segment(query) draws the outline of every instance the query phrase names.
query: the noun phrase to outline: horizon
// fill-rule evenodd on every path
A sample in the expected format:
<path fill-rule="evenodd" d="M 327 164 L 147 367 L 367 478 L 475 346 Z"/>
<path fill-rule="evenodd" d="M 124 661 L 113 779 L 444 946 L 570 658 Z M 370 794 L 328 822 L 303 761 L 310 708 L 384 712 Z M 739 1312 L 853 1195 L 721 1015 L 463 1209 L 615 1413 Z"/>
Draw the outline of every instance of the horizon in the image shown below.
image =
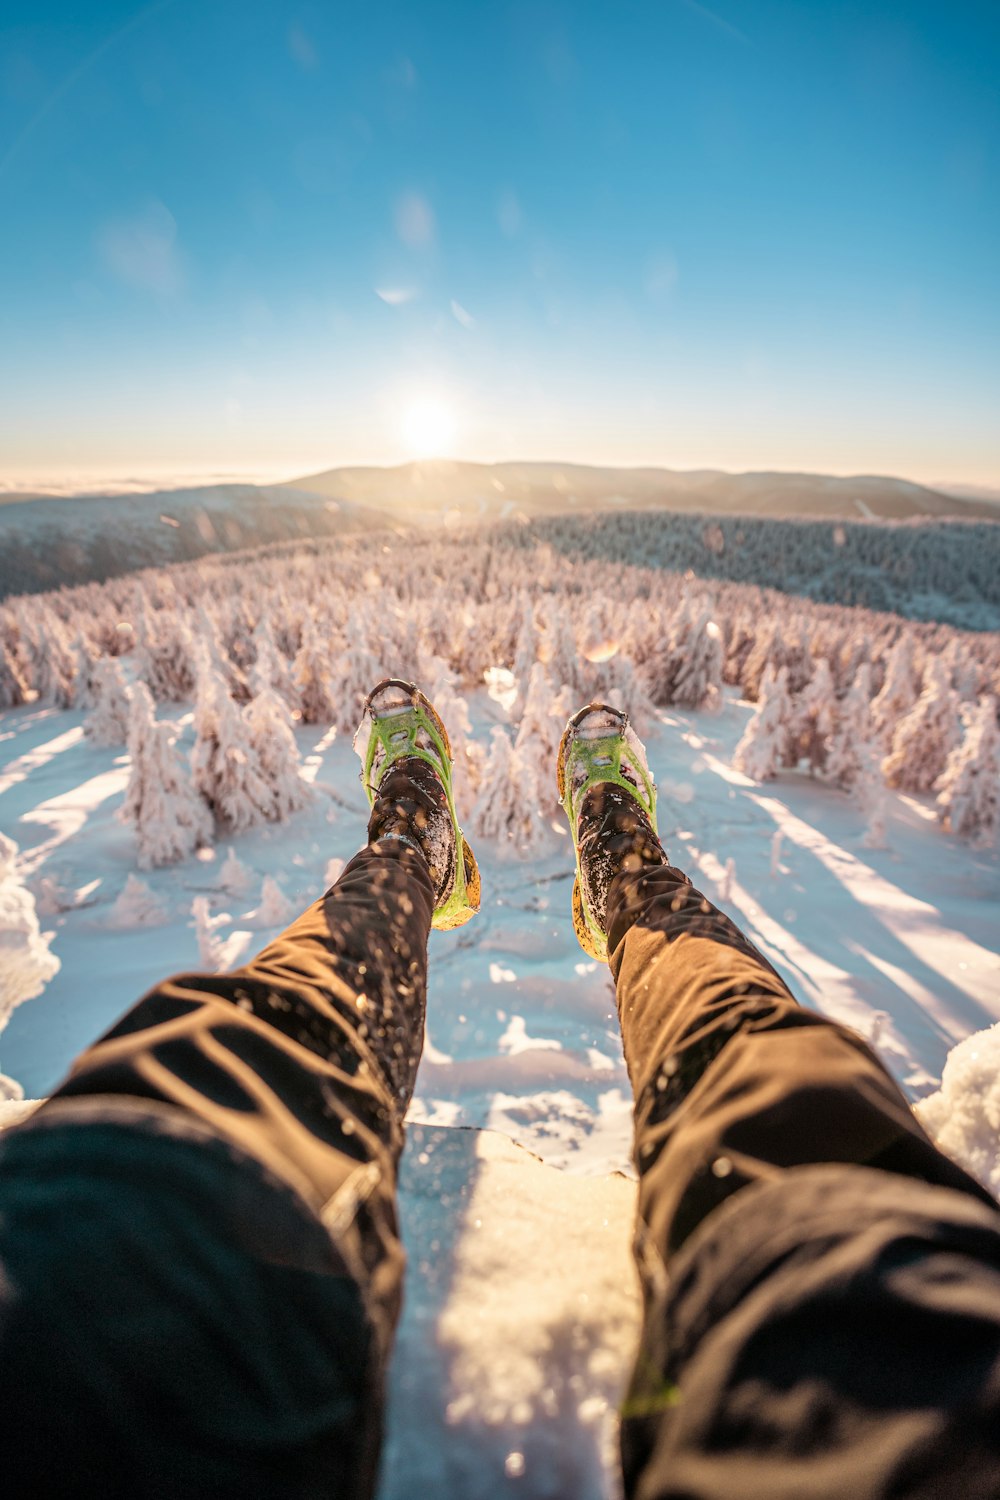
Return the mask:
<path fill-rule="evenodd" d="M 763 469 L 723 469 L 716 465 L 703 465 L 682 468 L 658 463 L 601 464 L 565 458 L 509 458 L 478 460 L 432 455 L 389 463 L 335 463 L 287 474 L 283 469 L 266 476 L 257 471 L 170 471 L 165 473 L 94 475 L 77 474 L 73 479 L 43 478 L 28 480 L 9 480 L 0 475 L 0 504 L 21 498 L 68 498 L 106 495 L 127 496 L 243 485 L 265 488 L 291 486 L 300 481 L 342 471 L 387 471 L 417 467 L 478 467 L 482 468 L 519 467 L 557 468 L 615 472 L 640 471 L 682 475 L 707 471 L 732 478 L 770 474 L 789 477 L 898 481 L 915 485 L 944 494 L 978 493 L 982 498 L 1000 501 L 1000 486 L 980 485 L 954 480 L 923 481 L 906 475 L 855 471 L 836 472 L 774 467 Z"/>
<path fill-rule="evenodd" d="M 447 451 L 458 462 L 528 462 L 903 478 L 922 485 L 1000 488 L 1000 118 L 993 84 L 1000 64 L 1000 11 L 978 3 L 853 6 L 845 0 L 735 0 L 710 8 L 693 0 L 636 0 L 616 9 L 521 0 L 478 14 L 452 0 L 380 1 L 363 13 L 308 3 L 160 0 L 139 10 L 118 0 L 41 0 L 0 28 L 0 273 L 6 291 L 0 371 L 0 490 L 177 485 L 200 475 L 271 484 L 339 467 L 392 467 Z"/>

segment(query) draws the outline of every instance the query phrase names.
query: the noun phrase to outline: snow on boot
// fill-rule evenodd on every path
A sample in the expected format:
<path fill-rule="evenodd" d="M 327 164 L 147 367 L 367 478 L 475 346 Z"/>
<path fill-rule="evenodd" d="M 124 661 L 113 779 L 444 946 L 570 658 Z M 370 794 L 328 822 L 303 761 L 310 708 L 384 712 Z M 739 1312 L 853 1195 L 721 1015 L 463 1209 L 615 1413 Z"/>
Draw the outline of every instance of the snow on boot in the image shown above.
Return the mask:
<path fill-rule="evenodd" d="M 368 827 L 369 843 L 381 838 L 397 838 L 419 849 L 427 859 L 436 894 L 432 926 L 442 930 L 463 925 L 479 910 L 480 878 L 475 857 L 459 826 L 453 798 L 451 749 L 445 726 L 425 695 L 414 684 L 398 679 L 384 679 L 368 694 L 353 745 L 362 762 L 362 779 L 372 811 Z"/>
<path fill-rule="evenodd" d="M 591 703 L 570 717 L 558 751 L 557 774 L 559 797 L 568 818 L 576 852 L 576 871 L 572 899 L 574 927 L 581 946 L 591 957 L 607 961 L 606 905 L 608 888 L 617 873 L 668 863 L 657 833 L 655 787 L 648 766 L 645 750 L 624 712 L 603 703 Z"/>

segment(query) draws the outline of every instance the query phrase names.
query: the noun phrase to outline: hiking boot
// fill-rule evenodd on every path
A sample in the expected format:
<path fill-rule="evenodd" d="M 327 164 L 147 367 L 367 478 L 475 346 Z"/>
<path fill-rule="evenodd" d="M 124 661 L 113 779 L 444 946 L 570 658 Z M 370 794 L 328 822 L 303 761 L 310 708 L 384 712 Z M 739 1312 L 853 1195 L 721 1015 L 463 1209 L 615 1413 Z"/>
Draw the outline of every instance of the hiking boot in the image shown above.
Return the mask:
<path fill-rule="evenodd" d="M 568 818 L 576 852 L 576 872 L 572 900 L 574 926 L 582 949 L 596 959 L 607 961 L 606 905 L 609 886 L 618 873 L 665 865 L 668 860 L 658 838 L 656 820 L 656 791 L 648 766 L 644 746 L 629 724 L 627 714 L 604 703 L 591 703 L 574 714 L 568 722 L 559 746 L 557 769 L 559 797 Z"/>
<path fill-rule="evenodd" d="M 480 904 L 480 877 L 475 857 L 458 824 L 452 790 L 452 757 L 446 728 L 425 695 L 414 684 L 392 678 L 381 681 L 366 698 L 353 745 L 362 762 L 362 779 L 372 810 L 368 826 L 369 843 L 393 837 L 419 850 L 426 858 L 436 897 L 432 925 L 440 930 L 460 926 L 473 917 Z"/>

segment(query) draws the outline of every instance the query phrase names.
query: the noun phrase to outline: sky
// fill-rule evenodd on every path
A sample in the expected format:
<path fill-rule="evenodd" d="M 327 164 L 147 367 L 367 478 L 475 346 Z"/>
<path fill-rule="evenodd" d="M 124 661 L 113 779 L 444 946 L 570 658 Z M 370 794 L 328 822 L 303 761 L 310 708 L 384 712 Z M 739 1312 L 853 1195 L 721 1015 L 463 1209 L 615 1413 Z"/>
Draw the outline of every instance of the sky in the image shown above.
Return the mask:
<path fill-rule="evenodd" d="M 343 464 L 393 463 L 424 455 L 894 475 L 1000 486 L 1000 7 L 995 0 L 722 0 L 710 7 L 697 0 L 417 0 L 289 5 L 278 0 L 158 0 L 144 7 L 110 1 L 0 0 L 0 485 L 233 475 L 281 479 Z"/>

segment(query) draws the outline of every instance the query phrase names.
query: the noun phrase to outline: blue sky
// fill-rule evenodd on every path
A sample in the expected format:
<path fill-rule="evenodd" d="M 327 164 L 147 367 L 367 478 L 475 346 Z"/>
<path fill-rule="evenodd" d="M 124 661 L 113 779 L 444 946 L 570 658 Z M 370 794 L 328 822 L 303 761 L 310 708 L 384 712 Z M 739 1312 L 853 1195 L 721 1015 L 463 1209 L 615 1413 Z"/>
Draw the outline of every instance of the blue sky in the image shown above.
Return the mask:
<path fill-rule="evenodd" d="M 240 472 L 281 477 L 346 462 L 392 462 L 442 449 L 456 456 L 869 472 L 1000 485 L 1000 9 L 994 1 L 874 4 L 821 0 L 619 0 L 284 4 L 274 0 L 165 0 L 149 5 L 2 0 L 0 45 L 0 480 Z"/>

